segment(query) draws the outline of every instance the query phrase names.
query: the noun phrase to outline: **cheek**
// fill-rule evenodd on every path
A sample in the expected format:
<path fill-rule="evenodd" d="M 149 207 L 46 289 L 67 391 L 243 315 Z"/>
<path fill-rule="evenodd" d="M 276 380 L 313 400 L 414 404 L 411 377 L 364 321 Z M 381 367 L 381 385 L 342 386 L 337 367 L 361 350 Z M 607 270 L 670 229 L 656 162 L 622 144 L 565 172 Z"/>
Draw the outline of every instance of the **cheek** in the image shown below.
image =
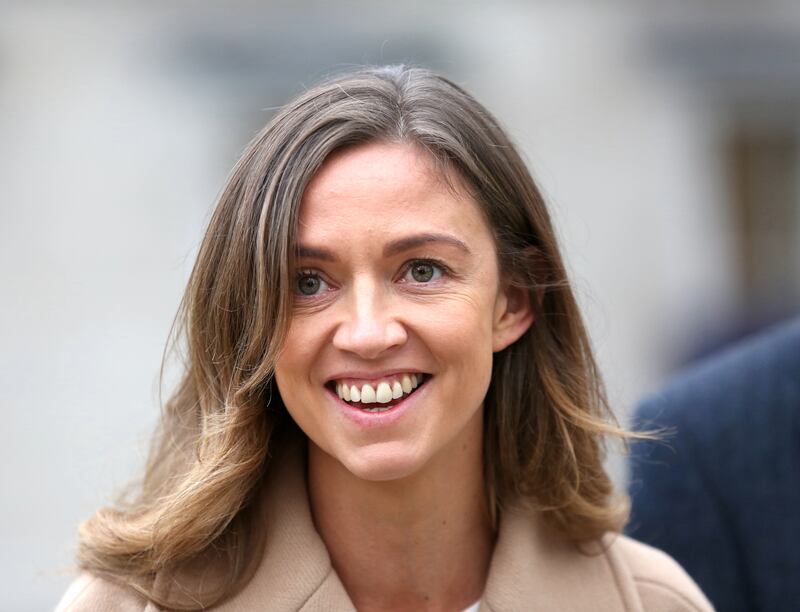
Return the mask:
<path fill-rule="evenodd" d="M 295 398 L 305 387 L 301 383 L 309 380 L 312 371 L 316 349 L 314 342 L 314 326 L 312 321 L 298 320 L 292 322 L 282 350 L 276 364 L 275 379 L 279 390 L 286 406 L 291 411 L 294 405 L 298 403 Z"/>
<path fill-rule="evenodd" d="M 429 309 L 425 321 L 425 335 L 434 355 L 441 365 L 458 372 L 460 391 L 466 391 L 474 388 L 485 389 L 491 374 L 493 352 L 492 347 L 492 315 L 491 304 L 481 296 L 475 300 L 466 296 L 459 299 L 450 300 L 436 308 Z"/>
<path fill-rule="evenodd" d="M 314 412 L 310 408 L 313 404 L 309 400 L 311 393 L 311 387 L 308 381 L 313 361 L 312 357 L 307 352 L 308 343 L 306 339 L 290 333 L 287 337 L 285 347 L 276 364 L 275 373 L 275 382 L 283 404 L 290 417 L 306 435 L 313 438 L 318 428 Z"/>

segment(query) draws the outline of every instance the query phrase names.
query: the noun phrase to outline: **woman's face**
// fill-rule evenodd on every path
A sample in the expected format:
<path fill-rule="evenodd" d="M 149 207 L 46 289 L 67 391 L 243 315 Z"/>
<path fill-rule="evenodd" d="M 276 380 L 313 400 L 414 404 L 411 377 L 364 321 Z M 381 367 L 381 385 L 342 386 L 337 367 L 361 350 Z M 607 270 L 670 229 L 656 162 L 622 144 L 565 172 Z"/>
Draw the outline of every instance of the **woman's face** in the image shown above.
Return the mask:
<path fill-rule="evenodd" d="M 526 299 L 510 299 L 501 286 L 493 237 L 477 205 L 455 179 L 457 194 L 438 175 L 429 156 L 413 145 L 376 143 L 347 149 L 330 157 L 307 187 L 300 209 L 293 318 L 286 342 L 276 368 L 276 381 L 286 408 L 313 444 L 346 467 L 354 476 L 370 480 L 398 479 L 418 472 L 439 455 L 480 438 L 482 407 L 491 376 L 492 354 L 516 340 L 530 326 L 531 316 Z"/>

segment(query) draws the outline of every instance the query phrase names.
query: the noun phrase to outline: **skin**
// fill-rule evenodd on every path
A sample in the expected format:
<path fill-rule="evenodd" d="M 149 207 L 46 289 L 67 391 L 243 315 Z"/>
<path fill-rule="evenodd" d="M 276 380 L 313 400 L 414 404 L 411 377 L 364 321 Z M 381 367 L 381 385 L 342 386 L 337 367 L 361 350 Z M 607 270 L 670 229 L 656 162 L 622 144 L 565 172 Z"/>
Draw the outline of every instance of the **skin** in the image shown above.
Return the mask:
<path fill-rule="evenodd" d="M 329 158 L 308 186 L 300 208 L 298 283 L 314 295 L 296 291 L 293 317 L 286 343 L 276 368 L 276 381 L 287 410 L 309 438 L 308 478 L 311 508 L 315 523 L 347 592 L 359 610 L 460 610 L 478 599 L 483 591 L 493 544 L 482 472 L 483 401 L 491 378 L 492 355 L 517 340 L 534 320 L 526 293 L 508 289 L 501 281 L 492 234 L 479 208 L 455 176 L 448 177 L 455 190 L 437 174 L 427 154 L 411 144 L 375 143 L 343 150 Z M 395 418 L 372 427 L 346 417 L 348 409 L 325 385 L 345 372 L 366 382 L 397 371 L 425 372 L 431 377 L 409 399 L 417 398 Z M 399 241 L 422 235 L 448 237 L 404 246 Z"/>

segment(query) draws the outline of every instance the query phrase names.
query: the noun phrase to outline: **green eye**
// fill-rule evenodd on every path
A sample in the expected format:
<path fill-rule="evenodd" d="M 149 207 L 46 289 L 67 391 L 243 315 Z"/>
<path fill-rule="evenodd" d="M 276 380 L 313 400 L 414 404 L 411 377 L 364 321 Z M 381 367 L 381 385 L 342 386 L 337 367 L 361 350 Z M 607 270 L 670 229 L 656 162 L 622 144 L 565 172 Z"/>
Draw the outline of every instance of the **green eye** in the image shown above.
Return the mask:
<path fill-rule="evenodd" d="M 426 282 L 430 281 L 433 277 L 434 272 L 433 267 L 429 264 L 422 263 L 413 265 L 411 269 L 411 274 L 415 281 L 420 282 Z"/>
<path fill-rule="evenodd" d="M 320 292 L 323 282 L 318 276 L 306 273 L 299 276 L 297 280 L 297 289 L 298 293 L 308 296 L 313 296 Z"/>
<path fill-rule="evenodd" d="M 441 267 L 426 261 L 418 261 L 412 263 L 408 273 L 413 281 L 419 283 L 428 283 L 441 277 L 442 275 Z"/>

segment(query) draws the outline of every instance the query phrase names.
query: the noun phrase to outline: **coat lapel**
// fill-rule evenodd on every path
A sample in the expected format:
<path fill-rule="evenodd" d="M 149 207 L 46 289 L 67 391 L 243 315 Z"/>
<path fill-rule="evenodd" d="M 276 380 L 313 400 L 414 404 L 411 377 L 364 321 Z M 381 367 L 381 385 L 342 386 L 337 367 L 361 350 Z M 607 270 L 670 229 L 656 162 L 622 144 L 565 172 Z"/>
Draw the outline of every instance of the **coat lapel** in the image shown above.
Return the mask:
<path fill-rule="evenodd" d="M 356 611 L 332 566 L 327 550 L 313 524 L 307 497 L 305 472 L 304 445 L 290 443 L 282 454 L 272 460 L 273 467 L 265 485 L 263 502 L 264 518 L 267 526 L 265 555 L 253 576 L 243 590 L 218 608 L 222 612 L 280 611 L 299 610 L 304 612 L 343 611 Z"/>
<path fill-rule="evenodd" d="M 575 545 L 546 527 L 540 518 L 518 508 L 513 508 L 503 513 L 481 608 L 497 612 L 532 610 L 567 612 L 571 611 L 602 610 L 606 612 L 623 612 L 628 608 L 620 592 L 619 578 L 612 569 L 605 553 L 598 547 L 593 554 L 581 553 Z"/>
<path fill-rule="evenodd" d="M 216 609 L 222 612 L 278 611 L 299 610 L 305 612 L 356 611 L 332 565 L 329 555 L 313 524 L 309 506 L 306 485 L 304 444 L 292 444 L 271 463 L 275 466 L 265 484 L 263 506 L 267 532 L 266 552 L 255 573 L 244 589 Z M 498 536 L 480 611 L 509 612 L 534 610 L 567 612 L 571 611 L 602 610 L 606 612 L 623 612 L 632 608 L 624 602 L 625 585 L 620 585 L 620 573 L 612 569 L 613 557 L 600 550 L 595 554 L 580 553 L 576 546 L 545 527 L 540 519 L 521 509 L 512 508 L 502 514 Z"/>

